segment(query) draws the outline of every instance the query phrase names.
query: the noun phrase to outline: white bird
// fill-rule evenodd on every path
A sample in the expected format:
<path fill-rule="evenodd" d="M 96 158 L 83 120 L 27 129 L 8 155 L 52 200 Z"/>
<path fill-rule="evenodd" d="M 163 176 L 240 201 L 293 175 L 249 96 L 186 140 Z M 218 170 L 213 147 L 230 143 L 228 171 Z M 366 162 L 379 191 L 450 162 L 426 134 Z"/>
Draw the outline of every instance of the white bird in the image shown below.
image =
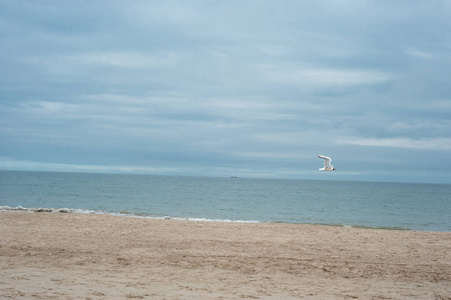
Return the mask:
<path fill-rule="evenodd" d="M 323 171 L 331 171 L 336 170 L 331 163 L 332 159 L 326 156 L 320 155 L 318 155 L 318 157 L 324 159 L 324 168 L 321 168 L 318 170 Z"/>

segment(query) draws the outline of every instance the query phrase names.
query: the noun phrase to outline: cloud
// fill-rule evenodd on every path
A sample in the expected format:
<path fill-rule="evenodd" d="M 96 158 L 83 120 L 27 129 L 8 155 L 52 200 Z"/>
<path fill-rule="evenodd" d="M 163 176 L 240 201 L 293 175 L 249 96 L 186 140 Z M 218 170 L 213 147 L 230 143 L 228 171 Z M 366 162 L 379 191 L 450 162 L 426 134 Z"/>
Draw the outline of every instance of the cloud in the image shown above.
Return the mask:
<path fill-rule="evenodd" d="M 417 49 L 415 49 L 411 48 L 413 49 L 409 49 L 405 52 L 409 55 L 413 56 L 413 57 L 422 59 L 431 60 L 435 58 L 435 57 L 434 53 L 432 53 L 424 51 Z"/>
<path fill-rule="evenodd" d="M 347 87 L 363 85 L 370 85 L 384 83 L 390 79 L 390 75 L 382 72 L 363 70 L 350 70 L 332 69 L 308 67 L 301 67 L 295 68 L 291 67 L 284 68 L 280 66 L 273 66 L 261 66 L 261 68 L 270 79 L 275 81 L 302 86 L 309 88 L 338 87 Z"/>
<path fill-rule="evenodd" d="M 54 163 L 30 161 L 24 161 L 16 160 L 6 157 L 0 157 L 0 169 L 15 170 L 49 171 L 72 172 L 82 172 L 105 173 L 142 173 L 144 174 L 149 173 L 172 174 L 177 174 L 178 171 L 176 167 L 168 167 L 154 166 L 156 167 L 148 166 L 144 167 L 136 166 L 112 165 L 113 166 L 103 165 L 94 165 L 76 164 Z"/>
<path fill-rule="evenodd" d="M 449 3 L 356 1 L 349 2 L 301 1 L 215 2 L 195 1 L 185 4 L 178 1 L 153 2 L 141 1 L 128 5 L 121 1 L 101 1 L 93 3 L 73 1 L 13 2 L 0 0 L 0 37 L 4 43 L 0 50 L 0 91 L 0 155 L 34 169 L 54 164 L 52 168 L 72 170 L 79 164 L 84 170 L 105 168 L 105 172 L 169 172 L 178 166 L 179 174 L 219 174 L 233 170 L 246 174 L 317 178 L 308 170 L 318 170 L 315 154 L 324 153 L 337 158 L 341 171 L 351 176 L 359 170 L 353 158 L 370 156 L 380 172 L 361 176 L 374 180 L 397 170 L 385 158 L 396 153 L 404 165 L 420 156 L 425 172 L 441 167 L 435 159 L 437 151 L 448 151 L 451 132 L 450 68 L 451 58 L 445 31 L 449 24 Z"/>
<path fill-rule="evenodd" d="M 451 138 L 425 138 L 421 139 L 403 138 L 358 138 L 352 137 L 354 138 L 343 138 L 338 140 L 338 143 L 343 144 L 348 144 L 361 146 L 380 147 L 404 148 L 411 149 L 427 150 L 440 151 L 451 150 Z"/>
<path fill-rule="evenodd" d="M 177 65 L 181 59 L 180 55 L 172 52 L 144 53 L 124 51 L 120 52 L 106 52 L 95 52 L 57 57 L 52 57 L 53 64 L 55 59 L 60 59 L 65 65 L 70 64 L 83 64 L 91 67 L 96 65 L 101 66 L 108 66 L 118 68 L 127 68 L 144 69 L 163 68 L 172 67 Z M 38 61 L 35 58 L 34 61 Z"/>

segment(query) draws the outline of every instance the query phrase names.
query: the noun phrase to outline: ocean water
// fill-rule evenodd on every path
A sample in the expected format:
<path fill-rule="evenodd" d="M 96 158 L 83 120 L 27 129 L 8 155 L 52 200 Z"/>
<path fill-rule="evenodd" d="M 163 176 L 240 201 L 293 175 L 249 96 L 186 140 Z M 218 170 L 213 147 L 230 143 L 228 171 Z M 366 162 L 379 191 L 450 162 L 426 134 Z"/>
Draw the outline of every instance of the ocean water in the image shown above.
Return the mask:
<path fill-rule="evenodd" d="M 143 217 L 214 221 L 306 223 L 329 225 L 426 231 L 451 231 L 451 185 L 430 184 L 320 181 L 272 179 L 226 178 L 98 174 L 0 171 L 0 210 L 38 210 L 35 208 L 47 208 L 52 212 L 58 212 L 62 208 L 68 208 L 62 212 L 119 214 Z"/>

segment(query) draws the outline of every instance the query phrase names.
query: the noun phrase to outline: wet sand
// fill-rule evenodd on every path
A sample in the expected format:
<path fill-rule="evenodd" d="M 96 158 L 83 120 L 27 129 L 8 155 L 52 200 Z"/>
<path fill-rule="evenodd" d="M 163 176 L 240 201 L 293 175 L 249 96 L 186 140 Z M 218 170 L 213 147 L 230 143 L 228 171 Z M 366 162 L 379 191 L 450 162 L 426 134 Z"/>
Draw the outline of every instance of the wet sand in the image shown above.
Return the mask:
<path fill-rule="evenodd" d="M 451 299 L 451 232 L 420 232 L 379 230 L 292 224 L 232 223 L 161 220 L 103 215 L 85 214 L 0 212 L 0 299 L 7 299 L 386 299 Z"/>

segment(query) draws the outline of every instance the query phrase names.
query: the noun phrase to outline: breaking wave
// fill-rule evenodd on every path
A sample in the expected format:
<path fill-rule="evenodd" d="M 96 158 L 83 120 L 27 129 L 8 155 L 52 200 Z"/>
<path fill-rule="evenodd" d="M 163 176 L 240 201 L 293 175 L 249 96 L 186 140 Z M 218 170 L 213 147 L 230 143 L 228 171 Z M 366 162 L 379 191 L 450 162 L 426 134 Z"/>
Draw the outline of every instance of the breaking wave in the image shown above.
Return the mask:
<path fill-rule="evenodd" d="M 220 219 L 199 218 L 193 217 L 185 217 L 163 216 L 155 216 L 144 214 L 134 213 L 126 211 L 115 212 L 103 211 L 89 210 L 85 209 L 63 208 L 34 208 L 18 206 L 14 207 L 6 206 L 0 206 L 0 211 L 10 211 L 25 212 L 48 213 L 68 213 L 91 214 L 99 214 L 119 216 L 133 217 L 140 218 L 161 219 L 170 220 L 191 221 L 208 222 L 223 222 L 246 223 L 261 223 L 260 221 L 252 220 L 242 220 Z"/>
<path fill-rule="evenodd" d="M 144 218 L 166 220 L 192 221 L 203 222 L 214 222 L 237 223 L 276 223 L 291 224 L 283 221 L 264 222 L 253 220 L 242 220 L 220 219 L 201 218 L 191 217 L 158 216 L 139 213 L 134 213 L 126 211 L 115 212 L 90 210 L 86 209 L 62 208 L 39 208 L 16 206 L 17 207 L 4 206 L 0 206 L 0 211 L 32 212 L 39 213 L 66 213 L 89 214 L 98 214 L 120 216 L 140 218 Z M 405 227 L 374 226 L 356 225 L 348 225 L 333 223 L 330 224 L 326 223 L 291 223 L 292 224 L 308 224 L 324 226 L 346 227 L 351 228 L 373 229 L 392 230 L 412 230 L 411 228 Z"/>

